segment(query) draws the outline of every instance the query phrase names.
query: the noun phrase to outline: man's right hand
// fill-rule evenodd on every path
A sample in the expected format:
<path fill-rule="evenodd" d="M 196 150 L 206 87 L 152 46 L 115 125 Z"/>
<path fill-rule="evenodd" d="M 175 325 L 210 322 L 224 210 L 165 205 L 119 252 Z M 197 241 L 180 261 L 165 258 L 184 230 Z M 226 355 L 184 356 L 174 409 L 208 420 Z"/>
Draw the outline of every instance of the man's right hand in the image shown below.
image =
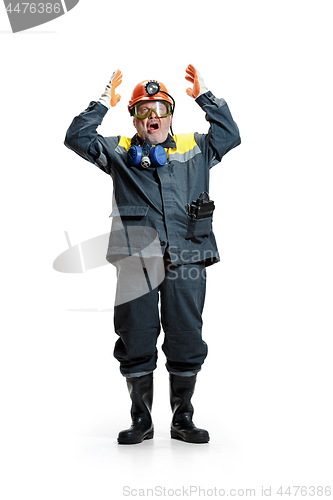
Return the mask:
<path fill-rule="evenodd" d="M 115 90 L 122 82 L 122 74 L 119 69 L 114 71 L 108 84 L 106 87 L 104 92 L 98 101 L 110 108 L 110 106 L 114 107 L 119 102 L 121 98 L 120 94 L 115 94 Z"/>

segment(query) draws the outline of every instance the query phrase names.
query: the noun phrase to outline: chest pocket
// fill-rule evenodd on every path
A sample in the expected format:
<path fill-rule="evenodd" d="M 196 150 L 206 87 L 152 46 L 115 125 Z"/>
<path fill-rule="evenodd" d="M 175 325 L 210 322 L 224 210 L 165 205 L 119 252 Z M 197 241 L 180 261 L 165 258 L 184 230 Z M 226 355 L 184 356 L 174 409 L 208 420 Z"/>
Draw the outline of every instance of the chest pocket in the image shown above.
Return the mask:
<path fill-rule="evenodd" d="M 120 205 L 114 208 L 110 216 L 113 218 L 109 243 L 109 247 L 123 251 L 127 250 L 130 255 L 146 246 L 145 238 L 147 221 L 148 217 L 147 217 L 149 206 L 140 206 Z"/>

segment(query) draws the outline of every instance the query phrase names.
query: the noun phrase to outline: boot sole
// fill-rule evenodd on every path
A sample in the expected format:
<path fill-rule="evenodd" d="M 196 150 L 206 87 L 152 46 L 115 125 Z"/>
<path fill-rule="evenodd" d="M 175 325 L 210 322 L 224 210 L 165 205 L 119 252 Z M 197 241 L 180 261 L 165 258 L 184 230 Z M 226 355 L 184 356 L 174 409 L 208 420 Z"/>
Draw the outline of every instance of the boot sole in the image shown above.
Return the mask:
<path fill-rule="evenodd" d="M 154 431 L 149 431 L 142 439 L 138 440 L 134 440 L 130 438 L 126 439 L 127 438 L 118 438 L 118 444 L 137 444 L 141 443 L 145 440 L 152 439 L 154 435 Z"/>
<path fill-rule="evenodd" d="M 175 431 L 171 430 L 170 433 L 171 434 L 171 438 L 179 440 L 185 442 L 198 444 L 202 443 L 200 444 L 208 443 L 210 438 L 209 439 L 209 435 L 207 438 L 201 437 L 203 438 L 198 437 L 197 439 L 190 439 L 185 437 L 181 434 Z"/>

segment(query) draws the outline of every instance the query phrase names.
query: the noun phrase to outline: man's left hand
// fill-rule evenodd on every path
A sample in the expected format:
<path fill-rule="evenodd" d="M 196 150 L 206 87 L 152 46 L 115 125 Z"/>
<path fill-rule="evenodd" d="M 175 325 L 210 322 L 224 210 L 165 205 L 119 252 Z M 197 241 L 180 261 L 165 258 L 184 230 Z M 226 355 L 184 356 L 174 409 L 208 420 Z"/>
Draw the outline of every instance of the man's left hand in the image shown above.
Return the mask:
<path fill-rule="evenodd" d="M 193 83 L 193 89 L 188 87 L 186 91 L 189 96 L 190 96 L 196 99 L 198 97 L 202 94 L 208 91 L 208 89 L 205 85 L 203 79 L 198 71 L 194 66 L 190 64 L 186 69 L 186 74 L 185 79 L 190 82 Z"/>

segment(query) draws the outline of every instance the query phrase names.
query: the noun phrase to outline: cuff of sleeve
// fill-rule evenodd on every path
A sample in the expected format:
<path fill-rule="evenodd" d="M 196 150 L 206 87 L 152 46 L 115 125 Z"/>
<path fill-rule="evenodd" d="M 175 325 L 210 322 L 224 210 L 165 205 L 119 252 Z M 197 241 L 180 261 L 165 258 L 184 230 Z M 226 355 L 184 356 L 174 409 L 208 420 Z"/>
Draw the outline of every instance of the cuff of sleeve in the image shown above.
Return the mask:
<path fill-rule="evenodd" d="M 211 91 L 207 90 L 206 92 L 201 94 L 195 99 L 198 104 L 200 105 L 202 101 L 203 104 L 208 101 L 207 100 L 207 99 L 211 100 L 210 99 L 213 95 Z"/>
<path fill-rule="evenodd" d="M 102 96 L 101 96 L 98 101 L 99 102 L 108 109 L 110 109 L 111 105 L 110 106 L 110 101 L 109 99 Z"/>
<path fill-rule="evenodd" d="M 93 111 L 97 113 L 100 117 L 102 120 L 108 111 L 108 108 L 103 104 L 99 102 L 93 101 L 92 100 L 89 104 L 89 105 L 85 111 L 89 111 L 87 112 Z"/>
<path fill-rule="evenodd" d="M 206 93 L 202 94 L 196 98 L 196 102 L 202 107 L 207 104 L 213 104 L 218 107 L 221 107 L 226 104 L 226 101 L 222 98 L 216 98 L 211 91 L 208 90 Z"/>

